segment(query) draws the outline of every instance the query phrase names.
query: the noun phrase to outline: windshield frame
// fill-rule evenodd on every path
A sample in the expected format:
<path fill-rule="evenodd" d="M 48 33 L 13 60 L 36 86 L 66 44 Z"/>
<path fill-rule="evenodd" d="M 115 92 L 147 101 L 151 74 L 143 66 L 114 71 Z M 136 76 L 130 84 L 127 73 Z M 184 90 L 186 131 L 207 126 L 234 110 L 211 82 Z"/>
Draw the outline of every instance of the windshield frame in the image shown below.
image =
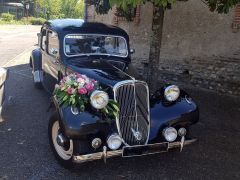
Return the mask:
<path fill-rule="evenodd" d="M 127 58 L 129 54 L 129 49 L 127 41 L 123 36 L 114 35 L 100 34 L 94 34 L 88 33 L 90 34 L 84 33 L 79 33 L 77 34 L 66 34 L 64 37 L 63 43 L 63 47 L 64 55 L 67 57 L 73 57 L 90 56 L 99 56 L 97 55 L 104 56 L 111 56 L 123 58 Z M 122 38 L 125 42 L 127 51 L 126 55 L 122 56 L 121 55 L 107 54 L 97 53 L 91 54 L 93 53 L 81 54 L 71 55 L 67 55 L 65 50 L 66 48 L 65 49 L 66 41 L 66 37 L 69 36 L 79 36 L 82 35 L 92 35 L 109 37 Z"/>

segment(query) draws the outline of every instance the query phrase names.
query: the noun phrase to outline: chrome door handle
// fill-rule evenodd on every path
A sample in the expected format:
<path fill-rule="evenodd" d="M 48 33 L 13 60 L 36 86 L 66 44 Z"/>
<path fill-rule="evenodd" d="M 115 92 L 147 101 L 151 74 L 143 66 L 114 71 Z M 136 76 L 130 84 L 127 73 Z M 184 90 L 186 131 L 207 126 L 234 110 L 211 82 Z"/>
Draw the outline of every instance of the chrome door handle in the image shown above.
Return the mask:
<path fill-rule="evenodd" d="M 54 61 L 54 64 L 59 64 L 59 61 Z"/>

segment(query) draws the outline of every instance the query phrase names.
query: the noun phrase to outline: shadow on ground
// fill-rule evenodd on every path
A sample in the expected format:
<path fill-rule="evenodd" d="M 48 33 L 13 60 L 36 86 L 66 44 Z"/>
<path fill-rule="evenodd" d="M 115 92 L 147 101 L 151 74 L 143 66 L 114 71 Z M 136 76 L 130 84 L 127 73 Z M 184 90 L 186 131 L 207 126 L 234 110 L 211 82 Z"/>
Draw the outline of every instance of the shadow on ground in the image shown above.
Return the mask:
<path fill-rule="evenodd" d="M 63 169 L 55 160 L 49 146 L 47 134 L 48 118 L 50 114 L 47 110 L 49 103 L 49 95 L 43 91 L 36 90 L 33 86 L 30 67 L 26 64 L 17 66 L 9 67 L 10 75 L 7 84 L 7 97 L 12 97 L 4 110 L 3 115 L 4 122 L 0 123 L 0 178 L 7 179 L 73 179 L 77 178 L 88 179 L 231 179 L 240 179 L 240 174 L 239 170 L 240 166 L 240 118 L 240 98 L 220 95 L 205 91 L 195 90 L 188 90 L 192 95 L 199 105 L 201 114 L 200 121 L 197 125 L 192 128 L 192 135 L 199 138 L 199 142 L 191 146 L 184 149 L 182 153 L 177 152 L 173 152 L 136 158 L 123 159 L 119 158 L 108 160 L 106 165 L 101 161 L 87 163 L 82 165 L 78 165 L 75 169 L 71 171 Z"/>

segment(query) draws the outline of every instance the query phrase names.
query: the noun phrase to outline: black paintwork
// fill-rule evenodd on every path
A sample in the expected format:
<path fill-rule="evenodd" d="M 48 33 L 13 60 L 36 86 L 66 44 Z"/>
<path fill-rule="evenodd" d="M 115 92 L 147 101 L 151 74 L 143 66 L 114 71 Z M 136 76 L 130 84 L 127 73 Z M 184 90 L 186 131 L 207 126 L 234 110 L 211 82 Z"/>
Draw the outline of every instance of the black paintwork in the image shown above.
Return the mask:
<path fill-rule="evenodd" d="M 62 59 L 62 61 L 67 61 L 69 58 L 66 57 L 64 53 L 63 48 L 64 37 L 69 34 L 102 34 L 107 35 L 120 36 L 125 38 L 128 46 L 129 48 L 129 37 L 127 33 L 125 31 L 118 27 L 101 23 L 91 22 L 84 22 L 83 20 L 79 19 L 59 19 L 55 20 L 51 20 L 46 22 L 43 26 L 48 28 L 57 33 L 60 41 L 60 51 Z M 121 58 L 122 60 L 130 62 L 130 52 L 129 55 L 125 58 Z"/>
<path fill-rule="evenodd" d="M 132 68 L 131 63 L 129 45 L 129 38 L 126 32 L 120 28 L 99 23 L 86 23 L 81 20 L 66 19 L 64 20 L 55 20 L 46 22 L 43 26 L 45 29 L 54 31 L 58 34 L 60 50 L 60 57 L 54 58 L 41 49 L 37 49 L 32 52 L 31 61 L 34 70 L 38 70 L 42 69 L 44 72 L 43 84 L 46 89 L 51 92 L 55 84 L 65 75 L 72 72 L 77 72 L 85 75 L 98 81 L 103 88 L 108 92 L 111 98 L 113 98 L 113 94 L 112 87 L 118 82 L 126 80 L 139 79 Z M 192 101 L 190 105 L 185 98 L 190 96 L 182 90 L 178 100 L 174 103 L 170 103 L 166 101 L 163 95 L 164 87 L 159 87 L 159 90 L 150 95 L 150 112 L 151 126 L 149 139 L 149 143 L 162 142 L 162 130 L 169 125 L 177 128 L 181 127 L 185 127 L 187 128 L 198 121 L 199 115 L 197 105 Z M 80 33 L 104 34 L 122 36 L 127 40 L 129 56 L 125 58 L 104 56 L 86 56 L 67 58 L 63 52 L 63 40 L 66 34 L 82 34 Z M 55 100 L 55 105 L 60 117 L 60 125 L 65 135 L 70 138 L 77 140 L 84 140 L 88 142 L 95 137 L 100 137 L 105 140 L 112 132 L 117 132 L 115 120 L 107 119 L 103 118 L 97 111 L 90 107 L 86 111 L 74 116 L 69 107 L 59 107 Z"/>

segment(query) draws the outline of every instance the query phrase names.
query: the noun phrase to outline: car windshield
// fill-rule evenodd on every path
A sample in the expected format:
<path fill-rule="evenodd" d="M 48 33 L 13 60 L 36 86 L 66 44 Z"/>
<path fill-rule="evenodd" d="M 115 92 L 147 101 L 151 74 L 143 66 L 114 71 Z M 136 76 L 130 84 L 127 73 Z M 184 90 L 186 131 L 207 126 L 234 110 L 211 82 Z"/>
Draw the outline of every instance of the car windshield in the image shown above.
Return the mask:
<path fill-rule="evenodd" d="M 114 56 L 127 57 L 128 53 L 128 49 L 127 46 L 126 41 L 123 37 L 106 35 L 67 35 L 66 37 L 65 35 L 64 48 L 65 53 L 67 56 L 71 56 L 92 55 L 110 55 Z"/>

